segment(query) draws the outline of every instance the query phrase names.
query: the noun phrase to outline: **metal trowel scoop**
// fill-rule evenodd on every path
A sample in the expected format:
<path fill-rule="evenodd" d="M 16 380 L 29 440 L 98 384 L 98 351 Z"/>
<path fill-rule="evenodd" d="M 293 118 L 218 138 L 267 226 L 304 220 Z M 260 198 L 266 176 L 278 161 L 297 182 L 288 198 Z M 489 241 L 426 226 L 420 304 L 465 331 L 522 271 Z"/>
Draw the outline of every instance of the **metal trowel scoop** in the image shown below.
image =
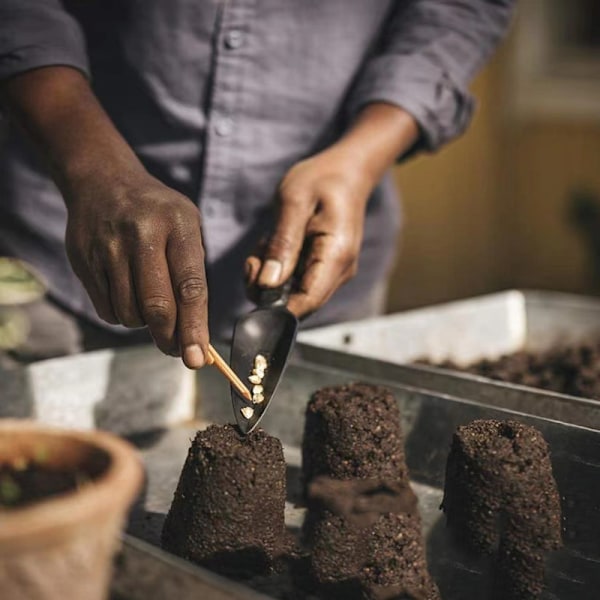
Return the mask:
<path fill-rule="evenodd" d="M 286 367 L 296 336 L 299 321 L 286 307 L 291 287 L 291 281 L 278 288 L 260 290 L 256 309 L 239 318 L 235 325 L 232 343 L 230 365 L 233 370 L 252 392 L 252 401 L 245 400 L 232 386 L 231 391 L 234 416 L 238 426 L 243 434 L 248 434 L 256 427 L 264 415 L 275 392 Z"/>

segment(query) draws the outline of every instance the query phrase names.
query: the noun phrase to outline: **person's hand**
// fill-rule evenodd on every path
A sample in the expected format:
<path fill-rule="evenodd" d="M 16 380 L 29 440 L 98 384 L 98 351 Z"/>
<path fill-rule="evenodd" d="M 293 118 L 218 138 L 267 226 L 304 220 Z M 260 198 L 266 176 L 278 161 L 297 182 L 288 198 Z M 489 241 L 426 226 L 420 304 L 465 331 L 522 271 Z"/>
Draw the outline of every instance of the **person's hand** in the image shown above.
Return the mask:
<path fill-rule="evenodd" d="M 278 287 L 292 276 L 302 253 L 301 273 L 288 302 L 288 309 L 300 317 L 313 312 L 327 301 L 338 288 L 356 274 L 363 233 L 365 206 L 374 184 L 368 172 L 361 168 L 354 155 L 337 146 L 298 163 L 289 171 L 280 184 L 277 197 L 278 217 L 275 231 L 260 252 L 248 258 L 246 266 L 247 284 L 252 287 Z"/>
<path fill-rule="evenodd" d="M 398 156 L 407 151 L 418 140 L 419 130 L 415 119 L 403 109 L 389 104 L 377 102 L 364 107 L 351 128 L 338 142 L 324 151 L 295 165 L 282 180 L 277 195 L 278 217 L 274 233 L 246 263 L 247 284 L 251 291 L 259 287 L 274 288 L 284 283 L 293 275 L 301 278 L 293 283 L 300 288 L 289 297 L 288 308 L 298 316 L 304 316 L 316 310 L 327 301 L 338 288 L 356 274 L 363 233 L 366 205 L 373 188 Z"/>
<path fill-rule="evenodd" d="M 69 185 L 68 218 L 66 237 L 67 252 L 73 268 L 85 287 L 100 317 L 110 323 L 133 327 L 147 326 L 158 347 L 165 353 L 181 357 L 189 368 L 198 368 L 204 364 L 209 339 L 207 325 L 207 291 L 199 210 L 190 200 L 145 173 L 125 177 L 126 183 L 98 174 Z"/>
<path fill-rule="evenodd" d="M 189 368 L 203 367 L 208 350 L 207 293 L 199 211 L 190 200 L 151 177 L 106 114 L 94 95 L 86 78 L 76 69 L 59 65 L 30 70 L 0 83 L 0 102 L 28 135 L 46 159 L 54 178 L 64 197 L 68 213 L 66 240 L 67 252 L 73 268 L 88 292 L 100 317 L 109 322 L 135 328 L 147 325 L 158 347 L 165 353 L 181 356 Z"/>

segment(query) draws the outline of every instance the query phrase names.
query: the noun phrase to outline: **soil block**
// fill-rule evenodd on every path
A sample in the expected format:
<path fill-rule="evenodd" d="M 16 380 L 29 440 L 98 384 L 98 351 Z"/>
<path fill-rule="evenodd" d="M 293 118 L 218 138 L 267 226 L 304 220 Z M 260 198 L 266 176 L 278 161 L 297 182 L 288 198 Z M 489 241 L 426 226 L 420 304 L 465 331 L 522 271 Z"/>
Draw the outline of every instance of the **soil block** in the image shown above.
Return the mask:
<path fill-rule="evenodd" d="M 357 478 L 374 478 L 389 481 L 408 482 L 408 475 L 405 461 L 399 409 L 393 394 L 385 387 L 361 383 L 324 388 L 314 393 L 307 407 L 302 451 L 303 465 L 303 475 L 305 486 L 315 477 L 323 475 L 342 480 Z"/>
<path fill-rule="evenodd" d="M 471 552 L 496 556 L 496 589 L 501 590 L 497 598 L 520 600 L 539 598 L 543 585 L 543 556 L 561 545 L 561 512 L 559 495 L 553 475 L 547 443 L 536 429 L 516 421 L 478 420 L 458 428 L 454 436 L 447 463 L 444 496 L 442 506 L 447 522 L 458 542 Z"/>
<path fill-rule="evenodd" d="M 233 425 L 218 426 L 213 425 L 197 433 L 190 447 L 171 506 L 162 531 L 162 544 L 165 549 L 189 560 L 226 575 L 242 577 L 268 573 L 277 567 L 281 555 L 287 550 L 289 538 L 286 533 L 284 520 L 286 468 L 281 442 L 259 429 L 244 437 Z"/>
<path fill-rule="evenodd" d="M 415 495 L 408 484 L 369 479 L 341 481 L 319 476 L 309 485 L 308 512 L 303 531 L 306 543 L 311 547 L 310 574 L 318 594 L 324 598 L 365 599 L 381 600 L 396 599 L 432 600 L 439 599 L 439 594 L 427 571 L 426 558 L 421 536 L 421 524 Z"/>

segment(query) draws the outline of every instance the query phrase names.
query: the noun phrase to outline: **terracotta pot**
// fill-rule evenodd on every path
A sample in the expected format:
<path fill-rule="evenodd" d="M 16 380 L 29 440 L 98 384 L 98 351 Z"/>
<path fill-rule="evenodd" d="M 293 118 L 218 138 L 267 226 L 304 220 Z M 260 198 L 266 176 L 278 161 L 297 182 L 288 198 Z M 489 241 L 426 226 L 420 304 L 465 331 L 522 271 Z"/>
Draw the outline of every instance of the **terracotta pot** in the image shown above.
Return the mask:
<path fill-rule="evenodd" d="M 36 460 L 42 452 L 44 464 L 76 470 L 94 479 L 78 489 L 21 507 L 0 510 L 0 598 L 10 600 L 100 600 L 107 597 L 111 573 L 112 557 L 119 544 L 119 536 L 127 511 L 140 489 L 143 478 L 143 470 L 135 449 L 115 436 L 102 432 L 79 432 L 49 428 L 34 422 L 19 420 L 0 420 L 0 464 L 12 464 L 20 459 Z"/>

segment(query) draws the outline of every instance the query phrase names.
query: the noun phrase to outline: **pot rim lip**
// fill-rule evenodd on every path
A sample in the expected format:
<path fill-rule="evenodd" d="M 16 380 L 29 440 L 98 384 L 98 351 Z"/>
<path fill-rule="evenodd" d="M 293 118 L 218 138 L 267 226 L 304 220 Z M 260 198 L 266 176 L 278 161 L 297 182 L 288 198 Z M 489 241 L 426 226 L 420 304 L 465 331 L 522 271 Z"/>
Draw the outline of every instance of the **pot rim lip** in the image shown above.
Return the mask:
<path fill-rule="evenodd" d="M 102 449 L 110 455 L 110 462 L 107 470 L 96 479 L 77 490 L 73 490 L 60 495 L 37 501 L 25 507 L 0 511 L 0 543 L 5 544 L 35 538 L 37 543 L 43 543 L 43 538 L 53 538 L 75 527 L 82 522 L 98 519 L 97 525 L 101 527 L 104 516 L 124 513 L 136 496 L 143 482 L 144 472 L 140 456 L 131 444 L 111 433 L 98 430 L 85 431 L 73 430 L 43 424 L 32 420 L 20 419 L 0 419 L 0 436 L 12 432 L 22 434 L 29 433 L 68 439 Z M 10 552 L 10 546 L 5 549 Z"/>

